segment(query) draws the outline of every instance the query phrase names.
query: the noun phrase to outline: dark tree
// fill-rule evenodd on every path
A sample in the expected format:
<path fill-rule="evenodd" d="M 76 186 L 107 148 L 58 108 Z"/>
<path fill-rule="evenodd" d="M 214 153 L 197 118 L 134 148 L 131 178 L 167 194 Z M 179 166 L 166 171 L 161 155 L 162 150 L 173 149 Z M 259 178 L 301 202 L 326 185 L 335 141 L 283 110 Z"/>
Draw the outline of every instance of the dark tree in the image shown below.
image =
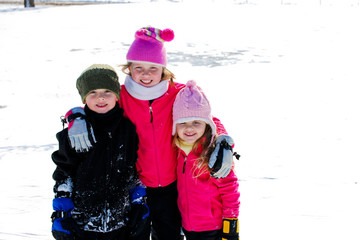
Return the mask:
<path fill-rule="evenodd" d="M 35 4 L 34 0 L 24 0 L 24 6 L 25 8 L 30 7 L 35 7 Z"/>

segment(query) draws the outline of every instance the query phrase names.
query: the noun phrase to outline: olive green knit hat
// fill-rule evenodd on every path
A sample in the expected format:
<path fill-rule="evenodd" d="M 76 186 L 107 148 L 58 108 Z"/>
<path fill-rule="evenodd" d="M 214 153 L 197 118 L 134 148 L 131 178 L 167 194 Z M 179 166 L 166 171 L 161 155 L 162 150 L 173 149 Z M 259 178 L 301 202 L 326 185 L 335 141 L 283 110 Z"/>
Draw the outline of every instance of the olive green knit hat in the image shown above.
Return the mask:
<path fill-rule="evenodd" d="M 115 70 L 110 66 L 106 64 L 93 64 L 84 71 L 82 73 L 78 79 L 77 78 L 76 86 L 82 99 L 83 104 L 87 96 L 91 91 L 98 89 L 107 89 L 114 93 L 119 100 L 119 97 L 121 88 L 118 80 L 118 76 Z"/>

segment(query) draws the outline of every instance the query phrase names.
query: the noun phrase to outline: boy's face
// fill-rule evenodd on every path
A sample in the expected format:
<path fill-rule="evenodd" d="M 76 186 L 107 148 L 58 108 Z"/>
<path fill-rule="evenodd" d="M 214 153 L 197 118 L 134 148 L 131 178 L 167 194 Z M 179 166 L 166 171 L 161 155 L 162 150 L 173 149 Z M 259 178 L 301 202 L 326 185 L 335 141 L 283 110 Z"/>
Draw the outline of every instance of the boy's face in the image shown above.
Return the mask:
<path fill-rule="evenodd" d="M 118 99 L 114 93 L 106 89 L 97 89 L 90 92 L 85 99 L 85 101 L 88 107 L 93 111 L 97 113 L 103 114 L 106 113 L 115 107 L 116 103 Z"/>
<path fill-rule="evenodd" d="M 176 126 L 177 133 L 180 139 L 181 139 L 185 142 L 190 143 L 195 143 L 198 139 L 202 137 L 205 131 L 206 127 L 206 123 L 203 121 L 199 120 L 195 120 L 195 121 L 186 122 L 182 123 L 177 123 Z"/>
<path fill-rule="evenodd" d="M 162 67 L 158 65 L 147 63 L 131 63 L 130 70 L 131 75 L 133 80 L 137 83 L 145 87 L 152 87 L 156 85 L 161 81 L 162 75 L 163 67 Z"/>

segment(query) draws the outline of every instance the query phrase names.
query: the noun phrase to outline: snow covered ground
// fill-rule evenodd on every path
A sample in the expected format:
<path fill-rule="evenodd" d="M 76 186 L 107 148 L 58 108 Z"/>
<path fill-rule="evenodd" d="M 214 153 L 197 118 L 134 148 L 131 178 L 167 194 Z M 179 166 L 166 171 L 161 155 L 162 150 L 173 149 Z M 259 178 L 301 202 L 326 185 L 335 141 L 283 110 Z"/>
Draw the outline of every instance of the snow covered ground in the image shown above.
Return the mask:
<path fill-rule="evenodd" d="M 359 41 L 358 26 L 359 18 L 357 1 L 337 1 L 338 4 L 300 4 L 234 4 L 229 1 L 197 1 L 174 3 L 161 1 L 120 4 L 57 7 L 40 5 L 26 10 L 20 5 L 0 5 L 0 227 L 0 240 L 51 239 L 52 187 L 54 183 L 51 177 L 54 167 L 50 155 L 58 146 L 54 135 L 62 129 L 60 118 L 69 108 L 81 104 L 75 85 L 76 79 L 85 68 L 94 63 L 106 63 L 116 66 L 125 62 L 125 54 L 138 28 L 149 25 L 161 28 L 172 28 L 176 36 L 173 42 L 166 43 L 170 70 L 176 74 L 178 83 L 193 79 L 204 89 L 212 103 L 215 115 L 220 118 L 236 142 L 237 150 L 242 156 L 236 167 L 240 180 L 241 202 L 241 240 L 301 240 L 336 239 L 359 240 L 359 154 L 358 71 Z M 119 71 L 122 84 L 125 76 Z"/>

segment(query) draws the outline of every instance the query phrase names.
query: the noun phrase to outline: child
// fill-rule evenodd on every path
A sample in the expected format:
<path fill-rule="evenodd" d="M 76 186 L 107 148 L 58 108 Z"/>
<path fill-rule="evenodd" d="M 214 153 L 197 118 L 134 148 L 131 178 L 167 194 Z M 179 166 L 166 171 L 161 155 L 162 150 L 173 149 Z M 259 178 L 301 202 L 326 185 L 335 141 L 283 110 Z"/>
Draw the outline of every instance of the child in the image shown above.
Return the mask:
<path fill-rule="evenodd" d="M 129 239 L 127 225 L 131 207 L 129 198 L 130 192 L 135 194 L 142 188 L 138 184 L 138 178 L 135 163 L 137 159 L 138 139 L 135 127 L 131 121 L 123 116 L 123 110 L 119 107 L 118 102 L 120 91 L 120 86 L 117 75 L 114 69 L 107 65 L 96 64 L 91 66 L 84 71 L 77 80 L 76 86 L 85 105 L 84 109 L 79 107 L 73 115 L 86 116 L 87 121 L 91 124 L 92 130 L 96 140 L 96 145 L 89 151 L 85 153 L 75 152 L 70 146 L 68 139 L 68 132 L 72 125 L 57 134 L 57 138 L 59 142 L 59 149 L 52 154 L 52 159 L 57 166 L 52 178 L 57 182 L 54 187 L 55 197 L 53 201 L 54 212 L 52 216 L 53 222 L 52 232 L 55 239 L 104 239 L 108 240 L 117 239 Z M 131 199 L 137 203 L 139 199 Z M 137 204 L 133 209 L 139 209 Z"/>
<path fill-rule="evenodd" d="M 203 239 L 210 240 L 219 240 L 224 239 L 239 240 L 238 227 L 239 199 L 238 184 L 238 180 L 232 169 L 228 176 L 222 179 L 217 179 L 210 177 L 210 169 L 208 165 L 209 159 L 214 147 L 213 143 L 216 139 L 216 127 L 212 119 L 210 104 L 204 94 L 194 81 L 189 81 L 184 89 L 179 92 L 173 106 L 173 145 L 177 146 L 178 154 L 177 176 L 178 196 L 178 204 L 182 218 L 182 226 L 187 240 Z"/>
<path fill-rule="evenodd" d="M 172 41 L 174 34 L 170 28 L 162 30 L 150 27 L 146 27 L 137 31 L 133 42 L 127 54 L 127 64 L 122 69 L 127 75 L 123 88 L 120 95 L 120 105 L 124 110 L 124 114 L 135 124 L 139 140 L 138 160 L 136 164 L 140 180 L 146 186 L 147 198 L 153 230 L 156 234 L 159 240 L 174 240 L 181 239 L 180 231 L 181 225 L 180 215 L 177 204 L 177 196 L 176 169 L 177 162 L 175 152 L 171 145 L 172 121 L 172 108 L 176 95 L 185 85 L 173 81 L 175 75 L 166 68 L 167 62 L 166 50 L 163 43 Z M 71 146 L 78 151 L 85 151 L 90 148 L 91 132 L 87 130 L 88 124 L 84 121 L 76 118 L 72 128 L 77 131 L 69 137 L 76 136 Z M 222 177 L 227 175 L 232 166 L 232 154 L 227 158 L 223 158 L 223 164 L 219 171 L 215 173 L 215 177 Z M 219 120 L 215 120 L 220 133 L 227 134 Z M 144 239 L 149 239 L 150 225 L 144 232 Z M 217 156 L 214 156 L 211 164 L 214 165 Z M 226 135 L 223 139 L 229 139 Z M 222 158 L 216 162 L 222 162 Z"/>

